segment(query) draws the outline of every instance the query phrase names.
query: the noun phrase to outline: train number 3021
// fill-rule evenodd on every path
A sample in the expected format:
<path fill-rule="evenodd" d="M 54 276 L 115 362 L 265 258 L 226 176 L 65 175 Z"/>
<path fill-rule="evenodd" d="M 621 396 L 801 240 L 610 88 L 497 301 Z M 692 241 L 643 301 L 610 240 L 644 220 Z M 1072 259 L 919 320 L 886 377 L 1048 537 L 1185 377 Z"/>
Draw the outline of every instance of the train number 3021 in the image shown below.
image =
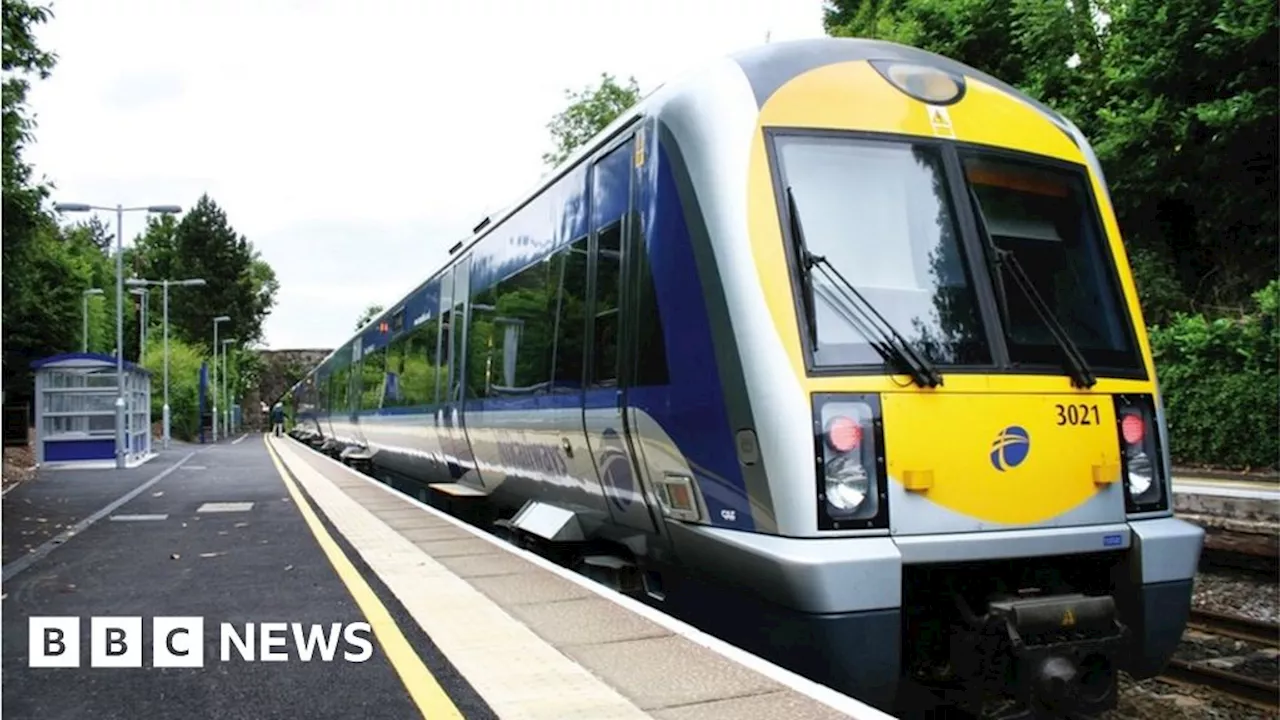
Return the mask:
<path fill-rule="evenodd" d="M 1076 404 L 1065 405 L 1056 403 L 1057 425 L 1101 425 L 1098 405 Z"/>

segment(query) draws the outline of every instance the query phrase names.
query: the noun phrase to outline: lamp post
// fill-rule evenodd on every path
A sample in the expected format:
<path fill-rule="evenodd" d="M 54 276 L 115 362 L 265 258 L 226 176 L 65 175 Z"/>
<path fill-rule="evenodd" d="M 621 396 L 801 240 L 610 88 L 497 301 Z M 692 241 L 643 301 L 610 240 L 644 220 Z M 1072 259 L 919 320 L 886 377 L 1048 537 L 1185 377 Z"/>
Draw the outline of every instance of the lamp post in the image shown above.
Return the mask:
<path fill-rule="evenodd" d="M 224 433 L 228 438 L 231 433 L 231 423 L 232 407 L 229 392 L 229 367 L 227 351 L 227 346 L 235 342 L 235 338 L 222 339 L 223 367 L 223 393 L 225 405 L 224 410 L 225 416 L 224 429 Z"/>
<path fill-rule="evenodd" d="M 125 208 L 121 203 L 114 207 L 98 206 L 80 203 L 55 203 L 55 209 L 60 212 L 87 212 L 94 210 L 115 211 L 117 216 L 116 251 L 116 390 L 117 396 L 115 402 L 115 443 L 116 467 L 122 469 L 126 467 L 125 410 L 123 359 L 123 216 L 124 212 L 143 211 L 156 214 L 176 214 L 181 212 L 181 207 L 176 205 L 156 205 Z"/>
<path fill-rule="evenodd" d="M 135 287 L 129 290 L 129 293 L 140 298 L 139 333 L 140 344 L 139 357 L 139 365 L 143 363 L 145 359 L 146 339 L 146 298 L 148 293 L 146 289 Z"/>
<path fill-rule="evenodd" d="M 82 292 L 82 315 L 83 319 L 82 338 L 82 352 L 88 353 L 88 298 L 92 295 L 103 295 L 104 291 L 100 288 L 91 288 Z"/>
<path fill-rule="evenodd" d="M 217 339 L 219 323 L 229 321 L 231 317 L 223 315 L 213 318 L 214 339 L 213 346 L 213 361 L 212 366 L 213 372 L 213 376 L 211 384 L 213 390 L 212 395 L 213 399 L 212 412 L 212 436 L 213 442 L 217 442 L 218 411 L 217 400 L 218 392 L 217 373 L 218 339 Z"/>
<path fill-rule="evenodd" d="M 169 401 L 169 350 L 168 295 L 170 286 L 190 287 L 195 286 L 204 286 L 207 282 L 201 278 L 195 278 L 175 281 L 167 279 L 158 281 L 142 279 L 130 279 L 126 282 L 132 286 L 148 286 L 161 285 L 163 295 L 163 316 L 162 325 L 163 329 L 164 399 L 162 411 L 163 433 L 163 447 L 166 451 L 170 447 L 171 427 L 171 411 Z"/>

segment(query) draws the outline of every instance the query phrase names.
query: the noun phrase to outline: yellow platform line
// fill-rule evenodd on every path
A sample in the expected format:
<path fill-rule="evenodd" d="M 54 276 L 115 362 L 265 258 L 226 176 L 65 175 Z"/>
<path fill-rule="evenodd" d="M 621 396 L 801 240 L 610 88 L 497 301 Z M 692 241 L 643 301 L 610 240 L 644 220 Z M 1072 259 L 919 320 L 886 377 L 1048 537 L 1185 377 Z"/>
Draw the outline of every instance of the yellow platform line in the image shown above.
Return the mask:
<path fill-rule="evenodd" d="M 368 621 L 381 647 L 424 718 L 439 720 L 446 718 L 464 718 L 460 712 L 414 650 L 383 604 L 323 525 L 285 468 L 278 452 L 264 435 L 264 442 L 279 474 L 313 534 L 327 557 Z"/>

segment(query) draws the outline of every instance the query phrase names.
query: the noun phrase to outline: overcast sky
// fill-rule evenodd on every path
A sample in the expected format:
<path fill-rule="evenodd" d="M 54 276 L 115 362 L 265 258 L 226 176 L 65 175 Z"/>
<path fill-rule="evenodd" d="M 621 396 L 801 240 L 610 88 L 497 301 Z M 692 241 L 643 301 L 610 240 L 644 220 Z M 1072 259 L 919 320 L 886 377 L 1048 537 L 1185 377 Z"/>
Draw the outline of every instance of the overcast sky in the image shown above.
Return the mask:
<path fill-rule="evenodd" d="M 540 155 L 552 147 L 545 123 L 565 105 L 564 90 L 594 84 L 602 71 L 636 78 L 644 92 L 702 62 L 766 41 L 821 36 L 822 0 L 506 0 L 56 0 L 53 20 L 38 30 L 39 45 L 60 55 L 51 79 L 35 82 L 30 98 L 39 124 L 27 157 L 56 188 L 54 200 L 105 205 L 191 204 L 206 191 L 274 268 L 281 283 L 276 305 L 264 328 L 269 348 L 334 347 L 348 337 L 361 310 L 371 303 L 388 304 L 423 280 L 441 263 L 447 249 L 485 215 L 530 190 L 544 171 Z M 143 215 L 126 215 L 124 236 L 130 240 L 144 225 Z"/>

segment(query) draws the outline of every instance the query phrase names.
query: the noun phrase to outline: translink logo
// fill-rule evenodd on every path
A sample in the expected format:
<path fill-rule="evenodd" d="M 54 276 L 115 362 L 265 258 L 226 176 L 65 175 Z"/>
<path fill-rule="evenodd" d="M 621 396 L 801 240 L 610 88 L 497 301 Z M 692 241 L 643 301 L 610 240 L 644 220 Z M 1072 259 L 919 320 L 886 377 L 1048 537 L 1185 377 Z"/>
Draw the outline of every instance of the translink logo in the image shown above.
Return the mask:
<path fill-rule="evenodd" d="M 372 630 L 366 622 L 318 624 L 268 622 L 243 624 L 242 628 L 228 622 L 219 625 L 219 660 L 231 663 L 234 653 L 244 662 L 284 662 L 294 659 L 289 653 L 289 639 L 293 641 L 297 660 L 333 662 L 338 656 L 339 646 L 345 643 L 342 660 L 357 663 L 368 661 L 373 655 Z M 142 617 L 91 617 L 90 622 L 90 645 L 89 666 L 97 668 L 143 668 L 143 648 L 145 644 Z M 159 668 L 205 667 L 204 617 L 155 617 L 151 622 L 151 666 Z M 29 668 L 75 668 L 81 666 L 81 619 L 77 617 L 30 617 L 29 622 Z"/>

